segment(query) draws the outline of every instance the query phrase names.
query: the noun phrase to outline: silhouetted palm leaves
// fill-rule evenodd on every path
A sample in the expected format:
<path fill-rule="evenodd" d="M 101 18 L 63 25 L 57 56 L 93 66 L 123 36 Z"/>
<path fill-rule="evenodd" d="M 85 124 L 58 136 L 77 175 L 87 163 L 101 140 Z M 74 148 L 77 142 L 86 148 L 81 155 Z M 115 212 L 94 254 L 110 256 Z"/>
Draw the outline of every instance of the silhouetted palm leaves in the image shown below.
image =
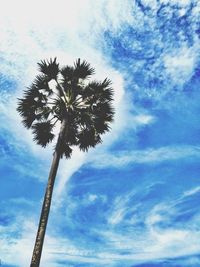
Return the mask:
<path fill-rule="evenodd" d="M 23 123 L 25 127 L 32 129 L 35 141 L 39 144 L 44 147 L 54 139 L 54 127 L 58 122 L 62 122 L 64 118 L 67 118 L 68 124 L 62 146 L 61 156 L 64 155 L 68 158 L 71 155 L 73 146 L 78 146 L 81 150 L 86 151 L 102 141 L 100 135 L 109 130 L 109 124 L 113 119 L 114 110 L 111 104 L 113 97 L 113 92 L 110 80 L 106 79 L 102 82 L 96 81 L 89 81 L 90 76 L 94 73 L 94 69 L 85 60 L 81 62 L 79 58 L 74 64 L 74 66 L 65 66 L 60 68 L 55 58 L 48 61 L 43 60 L 38 64 L 41 74 L 37 76 L 33 83 L 24 93 L 24 97 L 19 100 L 17 109 L 23 119 Z M 54 81 L 53 86 L 51 81 Z"/>
<path fill-rule="evenodd" d="M 39 71 L 43 73 L 48 79 L 49 77 L 49 82 L 52 79 L 56 79 L 59 72 L 59 65 L 60 64 L 56 63 L 56 58 L 54 58 L 54 60 L 51 59 L 48 61 L 47 62 L 44 60 L 39 63 L 38 62 L 39 70 Z"/>
<path fill-rule="evenodd" d="M 44 121 L 46 122 L 35 123 L 32 127 L 33 129 L 34 139 L 37 143 L 38 144 L 44 147 L 50 142 L 53 140 L 54 136 L 53 132 L 52 134 L 52 129 L 53 127 L 50 121 Z"/>

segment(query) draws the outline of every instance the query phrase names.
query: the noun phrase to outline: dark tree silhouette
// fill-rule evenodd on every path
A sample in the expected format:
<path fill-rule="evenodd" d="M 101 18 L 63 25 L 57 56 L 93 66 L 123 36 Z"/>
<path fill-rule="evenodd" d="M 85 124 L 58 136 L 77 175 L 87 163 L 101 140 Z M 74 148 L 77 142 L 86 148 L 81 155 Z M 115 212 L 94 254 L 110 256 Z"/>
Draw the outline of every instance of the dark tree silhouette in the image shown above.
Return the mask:
<path fill-rule="evenodd" d="M 110 122 L 112 122 L 114 113 L 112 105 L 113 95 L 113 91 L 110 80 L 106 78 L 103 82 L 89 80 L 90 76 L 94 73 L 94 69 L 85 60 L 81 62 L 79 58 L 74 64 L 74 66 L 65 66 L 61 68 L 54 58 L 54 60 L 42 61 L 38 64 L 40 73 L 29 88 L 24 92 L 23 98 L 19 99 L 17 110 L 22 117 L 24 126 L 32 130 L 35 142 L 45 148 L 55 137 L 54 129 L 56 124 L 60 124 L 60 130 L 55 148 L 44 199 L 34 248 L 30 267 L 37 267 L 39 266 L 51 202 L 53 189 L 60 158 L 65 157 L 69 159 L 72 153 L 73 146 L 78 146 L 81 150 L 85 151 L 101 142 L 100 135 L 108 131 Z"/>

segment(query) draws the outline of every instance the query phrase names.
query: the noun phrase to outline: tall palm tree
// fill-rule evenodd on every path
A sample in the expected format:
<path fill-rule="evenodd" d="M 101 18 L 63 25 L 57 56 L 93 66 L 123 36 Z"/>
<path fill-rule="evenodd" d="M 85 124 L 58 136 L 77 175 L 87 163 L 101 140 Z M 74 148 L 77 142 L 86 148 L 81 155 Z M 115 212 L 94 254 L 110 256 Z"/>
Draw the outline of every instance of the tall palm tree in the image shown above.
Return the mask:
<path fill-rule="evenodd" d="M 65 66 L 61 68 L 55 59 L 47 61 L 44 60 L 38 63 L 40 73 L 29 88 L 24 92 L 24 97 L 19 100 L 17 110 L 23 118 L 23 123 L 25 127 L 31 129 L 34 136 L 34 141 L 43 147 L 50 143 L 54 139 L 55 135 L 54 131 L 57 124 L 61 125 L 54 151 L 53 158 L 43 203 L 36 239 L 30 267 L 37 267 L 39 266 L 51 202 L 54 183 L 60 159 L 64 156 L 70 158 L 74 146 L 78 146 L 81 150 L 86 151 L 91 147 L 93 147 L 102 141 L 100 135 L 109 130 L 109 125 L 113 118 L 114 113 L 112 105 L 113 95 L 113 91 L 110 80 L 106 79 L 101 82 L 89 80 L 90 76 L 94 73 L 94 69 L 84 60 L 81 62 L 79 58 L 72 66 Z"/>

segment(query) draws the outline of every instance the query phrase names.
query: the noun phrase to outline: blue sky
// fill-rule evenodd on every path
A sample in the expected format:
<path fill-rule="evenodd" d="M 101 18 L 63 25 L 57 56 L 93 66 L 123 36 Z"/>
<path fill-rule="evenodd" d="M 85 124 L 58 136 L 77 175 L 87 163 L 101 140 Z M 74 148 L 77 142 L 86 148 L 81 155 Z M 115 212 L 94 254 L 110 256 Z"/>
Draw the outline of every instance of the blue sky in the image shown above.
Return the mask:
<path fill-rule="evenodd" d="M 115 92 L 114 103 L 116 113 L 111 132 L 103 136 L 103 143 L 85 154 L 75 149 L 71 159 L 61 161 L 57 177 L 47 232 L 42 256 L 41 267 L 103 267 L 195 267 L 200 265 L 200 174 L 200 18 L 200 2 L 190 0 L 98 0 L 50 1 L 8 1 L 2 4 L 0 23 L 0 137 L 0 258 L 6 267 L 24 267 L 29 264 L 32 252 L 42 200 L 52 156 L 52 146 L 42 149 L 34 143 L 30 132 L 24 128 L 16 111 L 17 97 L 21 96 L 24 89 L 30 84 L 37 73 L 37 61 L 56 56 L 61 64 L 71 64 L 78 58 L 86 59 L 96 70 L 96 79 L 111 78 Z"/>

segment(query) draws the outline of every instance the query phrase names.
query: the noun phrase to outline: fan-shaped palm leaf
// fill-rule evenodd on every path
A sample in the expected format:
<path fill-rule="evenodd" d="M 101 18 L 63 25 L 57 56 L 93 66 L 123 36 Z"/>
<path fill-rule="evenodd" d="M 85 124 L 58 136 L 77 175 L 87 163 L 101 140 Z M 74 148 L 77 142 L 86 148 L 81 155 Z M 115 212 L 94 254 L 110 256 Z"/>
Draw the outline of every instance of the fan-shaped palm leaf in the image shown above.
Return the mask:
<path fill-rule="evenodd" d="M 49 59 L 51 60 L 47 61 L 44 60 L 39 63 L 38 62 L 39 70 L 39 71 L 46 75 L 49 79 L 49 80 L 54 79 L 56 79 L 59 72 L 59 65 L 60 64 L 56 63 L 56 58 L 53 59 L 55 60 Z"/>
<path fill-rule="evenodd" d="M 100 135 L 97 134 L 94 128 L 89 129 L 85 128 L 79 133 L 78 138 L 79 148 L 84 151 L 87 151 L 90 147 L 94 147 L 99 143 L 101 143 L 101 140 Z"/>
<path fill-rule="evenodd" d="M 94 121 L 94 126 L 96 130 L 99 134 L 102 134 L 108 131 L 109 131 L 110 128 L 108 123 L 107 123 L 103 120 L 100 118 L 96 118 Z"/>
<path fill-rule="evenodd" d="M 75 63 L 74 66 L 74 74 L 77 78 L 84 79 L 88 78 L 90 76 L 95 72 L 94 68 L 91 67 L 90 64 L 85 61 L 85 60 L 81 62 L 79 58 Z"/>
<path fill-rule="evenodd" d="M 63 154 L 66 158 L 66 159 L 70 158 L 72 153 L 72 149 L 71 148 L 68 144 L 64 142 L 61 147 L 61 157 L 63 157 Z"/>
<path fill-rule="evenodd" d="M 33 83 L 33 86 L 37 89 L 44 89 L 49 90 L 49 86 L 48 85 L 49 79 L 50 81 L 49 77 L 43 74 L 39 75 L 37 75 Z"/>
<path fill-rule="evenodd" d="M 62 68 L 61 68 L 60 72 L 62 76 L 62 82 L 70 82 L 70 84 L 74 77 L 74 67 L 70 66 L 66 65 L 68 66 L 66 66 Z"/>
<path fill-rule="evenodd" d="M 50 121 L 46 121 L 46 122 L 35 123 L 32 127 L 34 136 L 34 139 L 37 143 L 38 144 L 44 147 L 46 147 L 47 144 L 53 140 L 54 136 L 54 133 L 53 135 L 52 130 L 53 126 Z"/>

